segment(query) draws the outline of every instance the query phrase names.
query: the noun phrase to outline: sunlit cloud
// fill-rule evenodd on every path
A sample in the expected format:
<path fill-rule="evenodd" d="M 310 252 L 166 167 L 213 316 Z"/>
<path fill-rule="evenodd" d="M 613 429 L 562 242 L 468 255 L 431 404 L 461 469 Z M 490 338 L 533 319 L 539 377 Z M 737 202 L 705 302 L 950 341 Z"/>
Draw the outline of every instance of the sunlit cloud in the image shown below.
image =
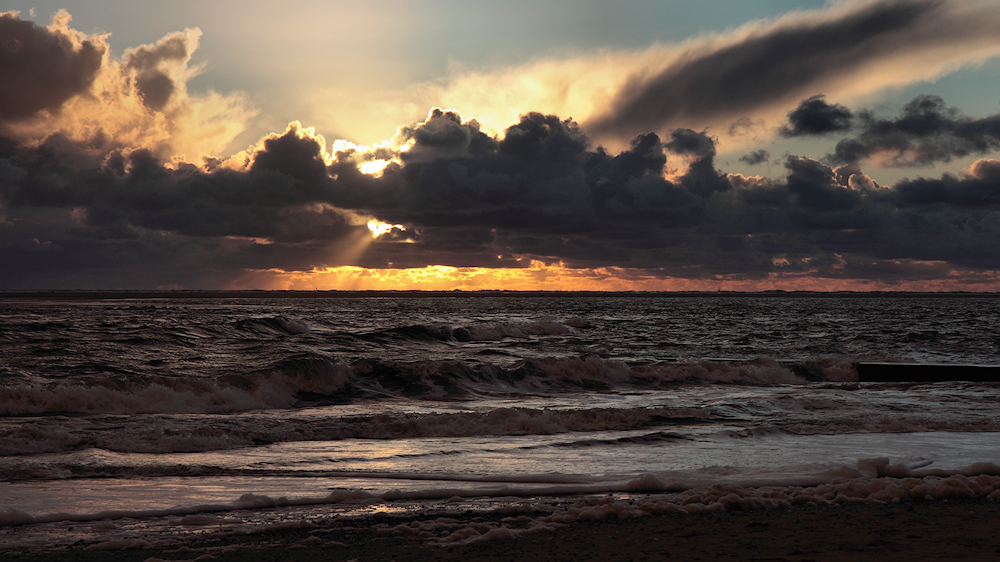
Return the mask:
<path fill-rule="evenodd" d="M 946 291 L 993 292 L 1000 290 L 1000 271 L 966 271 L 951 269 L 945 263 L 898 260 L 897 265 L 936 272 L 945 267 L 945 275 L 931 278 L 888 282 L 880 280 L 815 276 L 813 272 L 782 273 L 774 272 L 760 278 L 743 278 L 735 274 L 692 279 L 664 276 L 662 271 L 645 269 L 608 267 L 588 269 L 569 268 L 560 263 L 550 264 L 531 259 L 529 267 L 516 268 L 456 267 L 435 265 L 418 268 L 392 268 L 376 269 L 353 266 L 329 267 L 306 272 L 288 272 L 275 269 L 248 271 L 245 277 L 232 283 L 229 288 L 263 287 L 271 290 L 430 291 L 476 291 L 499 290 L 522 291 L 631 291 L 654 292 L 699 291 L 703 292 L 726 291 L 742 292 L 785 291 L 901 291 L 924 292 Z"/>
<path fill-rule="evenodd" d="M 104 35 L 87 35 L 70 28 L 71 15 L 61 10 L 47 29 L 52 35 L 69 41 L 78 48 L 85 43 L 97 46 L 103 54 L 92 85 L 55 108 L 40 111 L 33 117 L 6 124 L 8 133 L 20 139 L 38 141 L 53 133 L 60 133 L 73 140 L 88 142 L 95 150 L 107 152 L 117 148 L 145 148 L 165 160 L 200 162 L 202 155 L 220 155 L 257 113 L 246 95 L 241 93 L 222 94 L 210 89 L 201 95 L 188 92 L 187 83 L 204 70 L 201 65 L 191 65 L 191 56 L 198 47 L 201 31 L 195 28 L 167 35 L 157 43 L 126 50 L 121 56 L 114 56 Z"/>
<path fill-rule="evenodd" d="M 530 110 L 574 118 L 598 141 L 612 148 L 623 148 L 634 135 L 650 131 L 661 133 L 677 128 L 707 129 L 720 140 L 720 150 L 735 150 L 776 134 L 791 109 L 803 98 L 820 93 L 841 103 L 853 103 L 888 89 L 937 78 L 1000 55 L 994 31 L 1000 24 L 1000 9 L 987 2 L 894 2 L 863 0 L 837 3 L 822 10 L 794 12 L 772 20 L 755 21 L 725 32 L 706 34 L 678 44 L 653 46 L 642 51 L 604 51 L 539 57 L 520 64 L 484 70 L 467 68 L 456 62 L 445 82 L 419 84 L 407 96 L 393 100 L 396 107 L 437 105 L 457 108 L 495 135 Z M 345 132 L 371 135 L 360 128 L 345 127 Z"/>
<path fill-rule="evenodd" d="M 389 160 L 371 160 L 362 163 L 359 167 L 359 169 L 362 173 L 377 176 L 392 162 Z"/>
<path fill-rule="evenodd" d="M 402 230 L 404 226 L 399 224 L 395 225 L 382 222 L 372 218 L 367 224 L 368 229 L 371 231 L 373 238 L 377 238 L 390 232 L 394 229 Z"/>

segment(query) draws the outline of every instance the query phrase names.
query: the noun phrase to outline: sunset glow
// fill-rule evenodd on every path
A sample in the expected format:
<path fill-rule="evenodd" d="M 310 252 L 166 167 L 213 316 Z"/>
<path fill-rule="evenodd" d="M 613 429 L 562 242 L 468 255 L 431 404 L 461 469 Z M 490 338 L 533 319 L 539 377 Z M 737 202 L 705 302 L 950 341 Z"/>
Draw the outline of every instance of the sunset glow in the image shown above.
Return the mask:
<path fill-rule="evenodd" d="M 417 291 L 625 291 L 652 292 L 701 291 L 764 292 L 779 287 L 787 291 L 897 291 L 930 292 L 957 290 L 972 292 L 1000 292 L 1000 272 L 979 273 L 951 271 L 946 279 L 930 279 L 919 281 L 903 281 L 893 284 L 852 279 L 819 278 L 806 275 L 784 275 L 773 273 L 762 279 L 743 279 L 722 277 L 707 279 L 664 278 L 663 272 L 621 268 L 573 269 L 560 265 L 548 265 L 534 260 L 527 268 L 499 268 L 432 266 L 404 269 L 371 269 L 352 266 L 333 267 L 309 272 L 285 272 L 276 270 L 251 272 L 244 280 L 227 287 L 233 289 L 256 287 L 274 290 Z"/>
<path fill-rule="evenodd" d="M 359 169 L 363 174 L 377 175 L 388 166 L 391 162 L 387 160 L 373 160 L 362 163 L 359 167 Z"/>
<path fill-rule="evenodd" d="M 391 231 L 394 229 L 404 229 L 403 225 L 395 225 L 381 222 L 376 219 L 371 219 L 367 224 L 368 229 L 371 231 L 373 238 L 378 238 Z"/>
<path fill-rule="evenodd" d="M 196 13 L 165 6 L 80 6 L 77 14 L 13 0 L 12 11 L 0 15 L 0 53 L 6 86 L 0 86 L 0 221 L 0 288 L 288 287 L 455 290 L 874 290 L 993 291 L 1000 266 L 1000 117 L 989 92 L 1000 90 L 1000 6 L 984 1 L 796 0 L 781 8 L 767 3 L 640 3 L 580 10 L 534 6 L 528 19 L 494 6 L 475 6 L 443 25 L 444 4 L 397 7 L 391 17 L 373 8 L 304 2 L 301 19 L 250 10 L 235 19 L 225 0 Z M 343 35 L 325 32 L 335 20 Z"/>

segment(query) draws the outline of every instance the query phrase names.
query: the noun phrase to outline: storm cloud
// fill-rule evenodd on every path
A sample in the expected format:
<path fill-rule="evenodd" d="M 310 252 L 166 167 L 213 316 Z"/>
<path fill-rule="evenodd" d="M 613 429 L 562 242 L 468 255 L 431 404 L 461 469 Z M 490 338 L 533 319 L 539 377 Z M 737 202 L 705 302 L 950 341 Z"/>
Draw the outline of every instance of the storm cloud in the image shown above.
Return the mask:
<path fill-rule="evenodd" d="M 1000 231 L 1000 164 L 983 159 L 964 177 L 910 180 L 888 188 L 877 186 L 857 165 L 833 168 L 810 158 L 788 156 L 782 180 L 724 174 L 715 167 L 715 141 L 704 132 L 675 129 L 666 140 L 651 132 L 635 137 L 627 149 L 615 155 L 593 145 L 576 122 L 551 115 L 526 114 L 500 137 L 492 138 L 454 112 L 434 110 L 425 121 L 402 129 L 395 155 L 378 175 L 364 174 L 358 168 L 372 156 L 353 149 L 330 154 L 323 140 L 297 125 L 263 139 L 247 157 L 206 166 L 167 166 L 146 149 L 106 153 L 55 135 L 36 148 L 6 140 L 0 153 L 0 256 L 7 265 L 0 283 L 6 287 L 30 287 L 41 279 L 103 283 L 113 278 L 128 286 L 143 286 L 153 270 L 169 285 L 225 286 L 248 270 L 310 271 L 323 266 L 418 267 L 435 264 L 462 267 L 521 267 L 525 258 L 577 268 L 619 267 L 655 270 L 662 276 L 763 278 L 777 272 L 828 276 L 864 275 L 890 280 L 913 272 L 906 263 L 948 262 L 953 267 L 1000 269 L 1000 252 L 987 249 Z M 365 224 L 370 216 L 393 226 L 388 236 L 373 239 Z M 669 169 L 671 157 L 686 161 L 684 169 Z M 203 262 L 180 254 L 197 249 Z"/>
<path fill-rule="evenodd" d="M 87 40 L 80 40 L 66 26 L 69 20 L 68 15 L 58 18 L 51 28 L 40 27 L 31 22 L 19 19 L 15 13 L 0 13 L 0 77 L 0 122 L 30 118 L 42 111 L 57 112 L 66 100 L 88 90 L 97 76 L 105 51 L 103 46 Z"/>
<path fill-rule="evenodd" d="M 597 142 L 588 124 L 552 112 L 526 111 L 496 134 L 456 110 L 433 108 L 424 120 L 400 126 L 392 140 L 370 147 L 326 139 L 296 121 L 232 156 L 203 156 L 203 137 L 217 136 L 209 145 L 228 143 L 246 112 L 239 96 L 189 95 L 186 83 L 199 69 L 188 66 L 200 32 L 190 29 L 110 59 L 101 42 L 70 33 L 65 23 L 44 29 L 6 14 L 0 22 L 51 50 L 53 75 L 35 79 L 30 88 L 45 90 L 33 104 L 13 104 L 0 150 L 0 288 L 240 288 L 262 274 L 305 275 L 344 265 L 375 269 L 438 266 L 524 269 L 541 266 L 593 271 L 621 267 L 622 276 L 699 280 L 864 279 L 890 284 L 906 280 L 951 278 L 953 270 L 988 277 L 1000 268 L 1000 161 L 983 157 L 965 171 L 904 180 L 883 187 L 861 167 L 879 156 L 901 163 L 927 164 L 970 155 L 988 156 L 1000 148 L 1000 117 L 970 118 L 933 96 L 917 97 L 890 119 L 827 101 L 816 88 L 851 57 L 893 52 L 892 41 L 916 42 L 913 29 L 930 32 L 920 45 L 951 38 L 956 17 L 951 5 L 930 2 L 870 2 L 846 6 L 836 16 L 790 18 L 734 44 L 699 53 L 674 64 L 669 72 L 636 84 L 634 98 L 619 100 L 615 134 L 640 128 L 614 151 Z M 847 135 L 826 160 L 756 148 L 738 160 L 751 166 L 767 162 L 777 170 L 774 178 L 723 172 L 719 163 L 719 139 L 710 127 L 666 127 L 676 113 L 711 119 L 711 104 L 739 109 L 753 106 L 778 89 L 795 99 L 781 107 L 788 124 L 770 133 L 787 139 L 836 134 Z M 666 96 L 643 127 L 639 100 L 653 101 L 658 92 Z M 760 66 L 765 55 L 790 49 L 771 69 Z M 4 56 L 20 57 L 23 52 L 7 45 Z M 60 60 L 77 70 L 59 74 Z M 944 17 L 942 30 L 926 26 Z M 717 82 L 704 69 L 718 67 Z"/>
<path fill-rule="evenodd" d="M 1000 114 L 979 119 L 963 116 L 957 108 L 947 106 L 944 100 L 938 96 L 922 95 L 907 103 L 898 117 L 889 119 L 876 117 L 870 110 L 858 114 L 858 135 L 839 141 L 829 160 L 839 163 L 849 163 L 880 156 L 890 160 L 891 164 L 898 166 L 924 166 L 939 162 L 949 162 L 952 158 L 987 154 L 1000 148 Z"/>
<path fill-rule="evenodd" d="M 939 52 L 957 55 L 964 44 L 966 56 L 975 57 L 996 44 L 1000 13 L 994 5 L 960 2 L 883 0 L 878 2 L 850 3 L 839 9 L 784 18 L 774 24 L 749 27 L 742 34 L 692 46 L 661 69 L 647 68 L 635 74 L 617 94 L 609 109 L 586 120 L 587 129 L 601 138 L 630 135 L 647 130 L 663 130 L 690 123 L 721 124 L 787 104 L 812 92 L 839 91 L 849 94 L 870 81 L 899 74 L 899 68 L 909 68 L 914 76 L 944 64 L 940 55 L 926 55 L 921 62 L 918 55 L 946 46 Z M 843 120 L 827 114 L 833 121 L 815 125 L 841 127 Z M 803 119 L 802 126 L 812 125 Z"/>
<path fill-rule="evenodd" d="M 817 95 L 802 101 L 797 108 L 788 114 L 789 125 L 781 128 L 781 135 L 787 138 L 809 135 L 821 135 L 829 133 L 851 130 L 853 116 L 852 111 L 841 105 L 827 103 L 822 95 Z"/>

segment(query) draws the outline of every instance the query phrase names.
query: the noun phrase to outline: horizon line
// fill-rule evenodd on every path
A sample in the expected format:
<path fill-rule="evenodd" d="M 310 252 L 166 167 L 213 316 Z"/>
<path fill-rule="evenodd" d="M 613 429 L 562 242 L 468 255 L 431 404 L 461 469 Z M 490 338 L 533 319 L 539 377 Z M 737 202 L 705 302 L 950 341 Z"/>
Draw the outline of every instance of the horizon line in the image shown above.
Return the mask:
<path fill-rule="evenodd" d="M 730 290 L 700 291 L 654 291 L 628 290 L 624 291 L 574 290 L 520 290 L 498 289 L 465 290 L 461 289 L 437 290 L 402 289 L 398 290 L 353 290 L 331 289 L 298 290 L 263 289 L 24 289 L 1 289 L 0 299 L 35 298 L 102 298 L 107 299 L 124 298 L 169 298 L 174 297 L 197 298 L 245 298 L 252 297 L 317 298 L 328 297 L 332 298 L 384 296 L 616 296 L 657 296 L 661 297 L 680 296 L 755 296 L 759 297 L 778 296 L 871 296 L 894 297 L 920 296 L 933 297 L 1000 297 L 1000 292 L 958 291 L 893 291 L 889 290 L 861 291 L 841 290 L 835 291 L 795 290 L 734 291 Z"/>

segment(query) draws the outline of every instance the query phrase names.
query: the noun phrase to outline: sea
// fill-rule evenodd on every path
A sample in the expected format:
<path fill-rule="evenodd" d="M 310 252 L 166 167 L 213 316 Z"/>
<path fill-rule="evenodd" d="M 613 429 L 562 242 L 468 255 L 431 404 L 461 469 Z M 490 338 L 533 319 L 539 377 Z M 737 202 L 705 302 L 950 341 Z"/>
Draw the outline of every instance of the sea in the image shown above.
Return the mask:
<path fill-rule="evenodd" d="M 573 517 L 624 516 L 633 510 L 753 507 L 859 499 L 885 501 L 960 496 L 1000 498 L 1000 384 L 989 375 L 1000 361 L 1000 298 L 992 295 L 916 294 L 363 293 L 6 294 L 0 298 L 0 553 L 9 548 L 159 544 L 195 533 L 236 532 L 335 518 L 362 520 L 375 514 L 526 513 L 530 529 L 544 529 Z M 497 523 L 493 537 L 528 532 L 524 525 Z M 969 366 L 989 376 L 968 381 Z M 491 534 L 466 531 L 462 540 Z"/>

